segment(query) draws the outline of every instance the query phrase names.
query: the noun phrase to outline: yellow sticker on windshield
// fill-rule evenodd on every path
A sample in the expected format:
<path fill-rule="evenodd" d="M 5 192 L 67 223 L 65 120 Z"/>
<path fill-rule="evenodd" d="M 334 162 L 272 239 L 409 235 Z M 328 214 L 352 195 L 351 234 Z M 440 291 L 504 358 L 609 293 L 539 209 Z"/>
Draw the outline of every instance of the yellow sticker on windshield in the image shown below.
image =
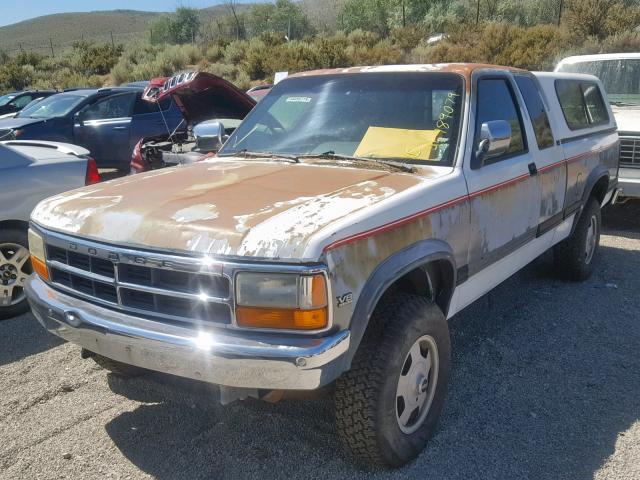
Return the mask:
<path fill-rule="evenodd" d="M 417 160 L 429 160 L 435 158 L 434 151 L 435 143 L 439 135 L 442 133 L 441 130 L 416 130 L 380 127 L 371 126 L 364 135 L 354 154 L 355 156 L 368 157 L 391 158 L 403 158 Z"/>

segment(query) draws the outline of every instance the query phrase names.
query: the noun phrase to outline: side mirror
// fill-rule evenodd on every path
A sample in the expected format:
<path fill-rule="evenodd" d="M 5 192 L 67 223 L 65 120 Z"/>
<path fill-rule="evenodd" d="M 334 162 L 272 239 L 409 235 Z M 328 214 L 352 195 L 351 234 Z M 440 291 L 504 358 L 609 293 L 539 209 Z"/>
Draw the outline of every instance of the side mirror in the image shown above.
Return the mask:
<path fill-rule="evenodd" d="M 221 148 L 225 140 L 225 130 L 224 126 L 221 122 L 212 120 L 199 123 L 193 127 L 193 132 L 196 142 L 196 150 L 200 152 L 216 152 Z"/>
<path fill-rule="evenodd" d="M 511 126 L 506 120 L 496 120 L 494 121 L 485 122 L 481 125 L 480 134 L 480 140 L 476 154 L 476 168 L 483 166 L 487 160 L 502 155 L 508 151 L 511 141 Z"/>
<path fill-rule="evenodd" d="M 82 126 L 84 125 L 83 116 L 83 111 L 81 110 L 74 114 L 74 123 L 78 125 Z"/>

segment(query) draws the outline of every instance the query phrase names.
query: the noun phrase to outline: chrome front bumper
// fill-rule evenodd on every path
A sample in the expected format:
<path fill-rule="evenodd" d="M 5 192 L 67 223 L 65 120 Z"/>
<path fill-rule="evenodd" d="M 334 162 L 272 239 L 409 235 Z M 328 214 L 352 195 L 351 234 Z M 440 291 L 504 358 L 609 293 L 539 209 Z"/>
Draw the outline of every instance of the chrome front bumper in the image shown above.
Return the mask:
<path fill-rule="evenodd" d="M 330 383 L 348 367 L 345 353 L 349 349 L 350 335 L 348 329 L 322 338 L 247 332 L 228 332 L 221 329 L 202 331 L 158 322 L 108 309 L 54 290 L 34 274 L 26 283 L 26 292 L 34 314 L 43 327 L 53 334 L 103 356 L 125 363 L 157 371 L 231 387 L 267 389 L 314 389 Z"/>
<path fill-rule="evenodd" d="M 619 175 L 618 186 L 621 190 L 620 197 L 631 198 L 640 198 L 640 168 L 632 168 L 621 166 L 619 170 Z"/>

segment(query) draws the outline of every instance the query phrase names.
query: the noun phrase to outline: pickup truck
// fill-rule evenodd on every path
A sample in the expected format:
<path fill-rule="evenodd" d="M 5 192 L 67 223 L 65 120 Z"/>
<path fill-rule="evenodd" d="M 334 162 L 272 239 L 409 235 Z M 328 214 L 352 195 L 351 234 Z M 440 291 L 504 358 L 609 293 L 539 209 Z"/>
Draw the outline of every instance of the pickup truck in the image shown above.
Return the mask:
<path fill-rule="evenodd" d="M 53 197 L 38 205 L 31 218 L 30 243 L 36 274 L 27 282 L 27 294 L 36 317 L 47 330 L 82 347 L 82 353 L 118 374 L 129 375 L 149 369 L 220 385 L 221 403 L 248 397 L 276 400 L 300 390 L 334 390 L 337 430 L 345 446 L 362 462 L 399 467 L 419 454 L 434 431 L 445 400 L 451 364 L 448 319 L 552 247 L 559 275 L 582 281 L 596 268 L 602 208 L 617 191 L 618 137 L 603 87 L 597 77 L 575 74 L 538 73 L 491 65 L 445 64 L 346 68 L 294 74 L 276 85 L 229 137 L 216 157 L 188 166 L 147 172 Z M 594 122 L 577 131 L 569 128 L 565 113 L 586 108 Z"/>
<path fill-rule="evenodd" d="M 621 201 L 633 198 L 640 198 L 640 52 L 634 53 L 615 53 L 591 55 L 584 55 L 568 57 L 559 62 L 555 70 L 559 72 L 583 73 L 597 76 L 602 82 L 608 96 L 617 125 L 620 139 L 620 161 L 619 182 L 620 192 L 619 196 Z"/>

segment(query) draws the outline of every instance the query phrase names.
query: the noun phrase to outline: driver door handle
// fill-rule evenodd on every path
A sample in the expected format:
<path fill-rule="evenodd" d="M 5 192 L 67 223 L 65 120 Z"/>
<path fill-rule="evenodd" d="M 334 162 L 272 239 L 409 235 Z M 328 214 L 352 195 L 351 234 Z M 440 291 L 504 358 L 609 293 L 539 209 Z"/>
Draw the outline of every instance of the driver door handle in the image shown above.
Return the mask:
<path fill-rule="evenodd" d="M 115 126 L 114 125 L 113 130 L 125 130 L 128 128 L 125 126 Z"/>

